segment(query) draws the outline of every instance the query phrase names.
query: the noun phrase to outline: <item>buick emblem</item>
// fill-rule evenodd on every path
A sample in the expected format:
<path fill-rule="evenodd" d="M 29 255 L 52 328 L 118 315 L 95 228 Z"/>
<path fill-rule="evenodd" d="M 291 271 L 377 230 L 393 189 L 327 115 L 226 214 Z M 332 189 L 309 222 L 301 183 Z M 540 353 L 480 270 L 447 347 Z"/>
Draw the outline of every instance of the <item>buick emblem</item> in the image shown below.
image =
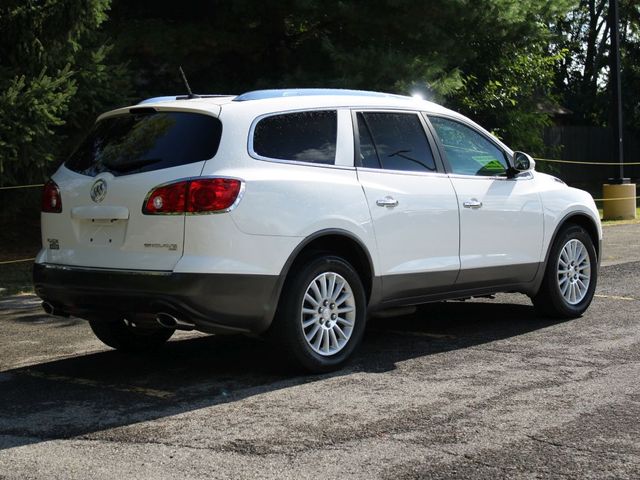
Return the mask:
<path fill-rule="evenodd" d="M 91 188 L 90 193 L 91 198 L 95 203 L 99 203 L 105 198 L 107 191 L 107 183 L 102 179 L 100 179 L 95 182 Z"/>

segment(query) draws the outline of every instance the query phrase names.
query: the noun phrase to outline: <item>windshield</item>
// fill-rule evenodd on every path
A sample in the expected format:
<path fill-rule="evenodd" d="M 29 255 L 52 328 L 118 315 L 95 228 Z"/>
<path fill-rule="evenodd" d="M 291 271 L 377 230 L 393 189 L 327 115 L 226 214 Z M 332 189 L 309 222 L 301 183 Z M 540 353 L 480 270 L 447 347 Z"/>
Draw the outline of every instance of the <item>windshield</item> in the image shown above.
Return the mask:
<path fill-rule="evenodd" d="M 216 155 L 222 132 L 222 124 L 217 118 L 203 114 L 184 112 L 165 111 L 148 113 L 133 113 L 115 117 L 110 117 L 97 122 L 91 132 L 65 163 L 66 167 L 81 174 L 92 176 L 108 171 L 117 176 L 168 168 L 209 159 Z"/>

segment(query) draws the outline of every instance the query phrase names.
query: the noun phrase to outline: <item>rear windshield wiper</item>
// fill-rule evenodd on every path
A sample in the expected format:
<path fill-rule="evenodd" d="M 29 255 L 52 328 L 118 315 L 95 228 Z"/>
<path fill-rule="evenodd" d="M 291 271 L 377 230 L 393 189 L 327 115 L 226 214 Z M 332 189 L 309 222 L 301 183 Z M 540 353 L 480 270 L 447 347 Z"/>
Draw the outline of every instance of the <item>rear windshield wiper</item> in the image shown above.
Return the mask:
<path fill-rule="evenodd" d="M 152 158 L 148 159 L 142 159 L 131 161 L 121 164 L 114 164 L 104 163 L 103 165 L 109 169 L 117 172 L 122 173 L 131 171 L 139 169 L 145 166 L 157 163 L 163 160 L 162 158 Z"/>

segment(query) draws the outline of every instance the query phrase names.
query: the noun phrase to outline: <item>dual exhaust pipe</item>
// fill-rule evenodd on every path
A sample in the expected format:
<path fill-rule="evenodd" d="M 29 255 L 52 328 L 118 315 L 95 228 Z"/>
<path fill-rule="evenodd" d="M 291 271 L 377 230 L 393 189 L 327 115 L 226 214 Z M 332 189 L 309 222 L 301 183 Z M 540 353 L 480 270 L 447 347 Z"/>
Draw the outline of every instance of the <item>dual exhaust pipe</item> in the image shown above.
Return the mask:
<path fill-rule="evenodd" d="M 182 330 L 193 330 L 196 324 L 182 320 L 169 313 L 165 312 L 161 312 L 156 314 L 156 322 L 164 328 L 168 328 Z"/>
<path fill-rule="evenodd" d="M 182 320 L 171 314 L 166 312 L 158 312 L 155 317 L 156 322 L 162 327 L 167 328 L 181 330 L 192 330 L 196 327 L 194 323 Z M 44 311 L 48 314 L 54 316 L 68 318 L 70 314 L 56 307 L 49 302 L 44 301 L 41 305 Z"/>
<path fill-rule="evenodd" d="M 56 307 L 50 303 L 45 301 L 41 303 L 41 305 L 43 309 L 47 314 L 58 317 L 68 318 L 70 315 L 69 313 L 62 310 Z"/>

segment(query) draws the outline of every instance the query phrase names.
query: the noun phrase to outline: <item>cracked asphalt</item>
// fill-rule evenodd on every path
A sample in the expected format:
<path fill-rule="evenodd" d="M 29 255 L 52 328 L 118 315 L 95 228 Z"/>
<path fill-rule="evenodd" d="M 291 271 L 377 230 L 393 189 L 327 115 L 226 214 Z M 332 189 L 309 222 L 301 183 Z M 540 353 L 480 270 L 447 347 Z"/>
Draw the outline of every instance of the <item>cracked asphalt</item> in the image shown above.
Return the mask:
<path fill-rule="evenodd" d="M 303 376 L 286 365 L 260 339 L 179 334 L 161 352 L 146 356 L 127 356 L 110 350 L 98 343 L 83 320 L 46 317 L 34 296 L 13 296 L 0 301 L 0 479 L 222 478 L 339 479 L 490 478 L 640 478 L 640 224 L 605 228 L 605 251 L 597 295 L 587 313 L 579 319 L 561 322 L 536 318 L 527 297 L 505 293 L 493 299 L 431 304 L 408 316 L 371 320 L 361 350 L 344 370 L 329 375 Z"/>

